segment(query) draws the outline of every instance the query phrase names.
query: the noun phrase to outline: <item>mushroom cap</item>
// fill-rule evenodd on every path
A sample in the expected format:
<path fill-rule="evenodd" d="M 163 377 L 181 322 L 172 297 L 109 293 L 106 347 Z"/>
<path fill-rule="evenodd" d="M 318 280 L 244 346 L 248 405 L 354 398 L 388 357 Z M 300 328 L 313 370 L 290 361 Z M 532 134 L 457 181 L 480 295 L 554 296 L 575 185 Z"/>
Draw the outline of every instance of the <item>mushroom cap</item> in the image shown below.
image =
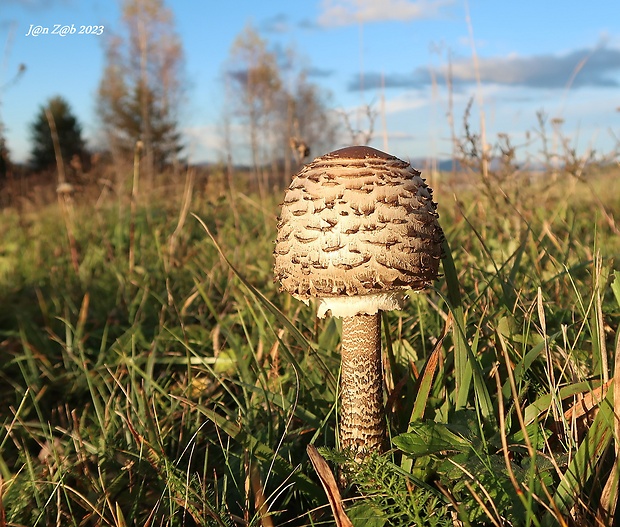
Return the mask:
<path fill-rule="evenodd" d="M 416 169 L 400 159 L 370 147 L 356 146 L 338 150 L 315 159 L 296 174 L 285 194 L 279 223 L 275 249 L 275 278 L 280 281 L 282 290 L 307 303 L 310 298 L 319 298 L 319 317 L 330 311 L 335 316 L 351 316 L 362 313 L 373 314 L 381 310 L 401 307 L 405 290 L 422 290 L 437 278 L 443 237 L 431 191 Z"/>

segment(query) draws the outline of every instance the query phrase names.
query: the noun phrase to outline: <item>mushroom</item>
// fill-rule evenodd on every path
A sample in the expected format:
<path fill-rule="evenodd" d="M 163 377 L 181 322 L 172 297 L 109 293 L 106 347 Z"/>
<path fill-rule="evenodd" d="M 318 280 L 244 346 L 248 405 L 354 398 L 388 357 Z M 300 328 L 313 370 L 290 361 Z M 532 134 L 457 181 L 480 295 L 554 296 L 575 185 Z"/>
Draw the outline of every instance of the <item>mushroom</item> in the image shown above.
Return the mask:
<path fill-rule="evenodd" d="M 284 197 L 275 248 L 275 278 L 281 282 L 281 288 L 307 304 L 312 297 L 318 301 L 318 317 L 328 314 L 342 318 L 340 433 L 340 448 L 351 451 L 359 462 L 371 451 L 382 451 L 385 447 L 387 432 L 383 395 L 383 379 L 381 355 L 381 310 L 402 309 L 407 290 L 421 291 L 437 278 L 443 236 L 431 190 L 417 171 L 404 161 L 370 147 L 354 146 L 335 151 L 315 159 L 295 175 Z"/>

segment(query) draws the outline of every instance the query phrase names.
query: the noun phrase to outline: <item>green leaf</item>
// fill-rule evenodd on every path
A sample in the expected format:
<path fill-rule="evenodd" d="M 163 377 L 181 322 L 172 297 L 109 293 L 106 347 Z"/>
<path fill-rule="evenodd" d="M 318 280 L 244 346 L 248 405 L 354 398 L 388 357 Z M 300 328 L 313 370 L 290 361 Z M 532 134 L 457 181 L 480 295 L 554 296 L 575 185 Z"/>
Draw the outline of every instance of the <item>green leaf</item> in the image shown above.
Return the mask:
<path fill-rule="evenodd" d="M 617 303 L 620 308 L 620 272 L 616 270 L 613 274 L 613 279 L 611 283 L 611 288 L 615 297 Z"/>
<path fill-rule="evenodd" d="M 535 449 L 543 449 L 547 441 L 552 434 L 551 431 L 544 429 L 539 429 L 539 423 L 535 422 L 525 426 L 525 430 L 520 429 L 510 437 L 510 442 L 522 445 L 525 443 L 525 438 L 526 434 Z"/>
<path fill-rule="evenodd" d="M 429 421 L 425 423 L 411 423 L 409 428 L 410 432 L 399 435 L 393 439 L 394 445 L 405 453 L 417 457 L 449 451 L 468 452 L 471 448 L 471 443 L 467 440 L 449 430 L 447 426 L 442 424 Z"/>
<path fill-rule="evenodd" d="M 347 511 L 347 515 L 355 527 L 382 527 L 386 525 L 387 519 L 383 512 L 377 507 L 371 503 L 363 502 L 354 506 Z"/>

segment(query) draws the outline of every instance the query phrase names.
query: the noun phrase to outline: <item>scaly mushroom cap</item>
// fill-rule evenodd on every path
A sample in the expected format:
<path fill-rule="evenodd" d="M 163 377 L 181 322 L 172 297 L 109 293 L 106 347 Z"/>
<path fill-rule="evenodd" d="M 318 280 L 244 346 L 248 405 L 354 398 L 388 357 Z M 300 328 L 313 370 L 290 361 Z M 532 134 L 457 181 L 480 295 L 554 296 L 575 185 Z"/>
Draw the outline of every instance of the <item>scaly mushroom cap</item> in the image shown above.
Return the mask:
<path fill-rule="evenodd" d="M 311 298 L 319 298 L 319 316 L 324 316 L 329 309 L 334 316 L 351 316 L 362 313 L 373 314 L 379 310 L 394 309 L 401 306 L 405 290 L 422 290 L 437 278 L 443 236 L 431 190 L 415 169 L 400 159 L 369 147 L 356 146 L 341 149 L 318 158 L 306 166 L 295 176 L 284 197 L 275 248 L 275 275 L 285 290 L 306 303 Z"/>

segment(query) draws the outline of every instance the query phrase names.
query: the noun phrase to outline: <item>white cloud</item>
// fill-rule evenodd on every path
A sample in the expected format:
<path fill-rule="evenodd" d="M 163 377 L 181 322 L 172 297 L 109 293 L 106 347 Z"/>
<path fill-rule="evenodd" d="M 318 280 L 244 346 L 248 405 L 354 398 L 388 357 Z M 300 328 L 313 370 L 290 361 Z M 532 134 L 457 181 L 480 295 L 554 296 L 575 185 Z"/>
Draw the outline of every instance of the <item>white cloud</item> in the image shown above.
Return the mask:
<path fill-rule="evenodd" d="M 514 54 L 503 57 L 480 58 L 478 66 L 481 81 L 506 85 L 518 85 L 536 88 L 564 88 L 571 85 L 577 87 L 585 86 L 616 87 L 620 84 L 618 77 L 620 70 L 620 49 L 614 49 L 598 45 L 594 50 L 582 49 L 558 56 L 549 54 L 528 56 L 524 57 Z M 476 80 L 476 70 L 471 60 L 453 62 L 452 72 L 455 82 L 472 83 Z"/>
<path fill-rule="evenodd" d="M 219 158 L 223 158 L 223 148 L 222 133 L 217 125 L 208 124 L 195 126 L 185 127 L 182 131 L 186 141 L 186 154 L 190 162 L 201 162 L 207 159 L 214 160 Z"/>
<path fill-rule="evenodd" d="M 226 156 L 226 148 L 223 125 L 219 122 L 214 124 L 210 124 L 187 126 L 182 129 L 182 133 L 185 140 L 186 148 L 184 152 L 190 162 L 217 161 L 225 160 Z M 235 155 L 235 162 L 240 163 L 249 163 L 250 157 L 246 138 L 248 137 L 248 127 L 239 123 L 231 123 L 229 132 L 231 143 L 231 147 Z"/>
<path fill-rule="evenodd" d="M 493 84 L 557 90 L 558 89 L 590 87 L 607 88 L 617 88 L 620 84 L 620 48 L 598 46 L 592 49 L 579 49 L 562 55 L 544 54 L 525 56 L 514 54 L 503 56 L 480 57 L 477 66 L 480 79 L 484 84 Z M 433 79 L 429 67 L 419 67 L 410 72 L 380 74 L 376 72 L 365 72 L 363 89 L 377 89 L 400 88 L 420 89 L 432 85 Z M 451 65 L 452 80 L 455 87 L 459 87 L 476 84 L 476 66 L 471 59 L 454 60 Z M 437 83 L 444 84 L 448 75 L 448 65 L 433 68 Z M 348 85 L 348 91 L 359 91 L 360 84 L 357 76 L 353 76 Z"/>
<path fill-rule="evenodd" d="M 429 105 L 429 99 L 418 95 L 419 94 L 404 93 L 406 94 L 385 100 L 385 110 L 386 114 L 391 114 L 405 112 L 403 111 L 415 110 Z"/>
<path fill-rule="evenodd" d="M 319 24 L 323 26 L 340 26 L 371 22 L 390 21 L 406 21 L 416 19 L 426 19 L 439 16 L 441 10 L 446 6 L 454 4 L 454 0 L 421 0 L 417 1 L 405 0 L 322 0 L 322 11 L 319 17 Z"/>

